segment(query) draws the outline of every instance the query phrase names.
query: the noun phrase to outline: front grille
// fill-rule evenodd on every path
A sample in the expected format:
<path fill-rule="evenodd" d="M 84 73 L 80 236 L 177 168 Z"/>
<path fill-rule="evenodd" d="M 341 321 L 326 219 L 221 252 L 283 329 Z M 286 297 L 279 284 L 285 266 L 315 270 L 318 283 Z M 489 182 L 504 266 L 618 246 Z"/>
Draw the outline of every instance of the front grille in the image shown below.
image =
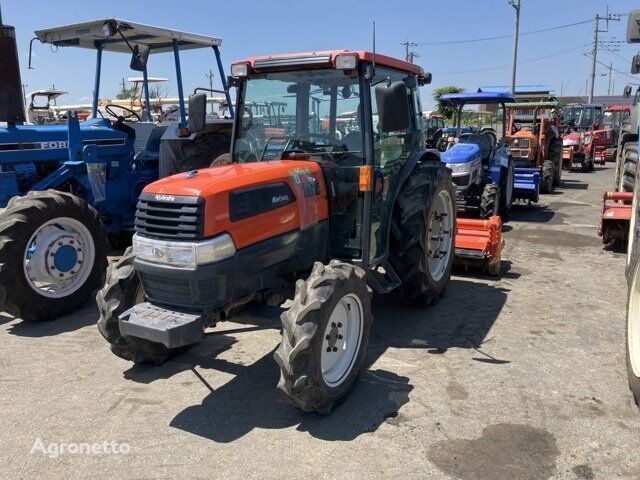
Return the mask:
<path fill-rule="evenodd" d="M 220 288 L 217 282 L 213 279 L 183 279 L 152 274 L 142 271 L 138 271 L 145 293 L 152 301 L 169 305 L 198 307 L 196 306 L 206 306 L 217 301 L 220 293 Z"/>
<path fill-rule="evenodd" d="M 177 240 L 197 240 L 204 237 L 204 199 L 193 196 L 176 196 L 160 194 L 154 194 L 142 193 L 140 197 L 137 206 L 135 222 L 135 231 L 147 237 Z"/>

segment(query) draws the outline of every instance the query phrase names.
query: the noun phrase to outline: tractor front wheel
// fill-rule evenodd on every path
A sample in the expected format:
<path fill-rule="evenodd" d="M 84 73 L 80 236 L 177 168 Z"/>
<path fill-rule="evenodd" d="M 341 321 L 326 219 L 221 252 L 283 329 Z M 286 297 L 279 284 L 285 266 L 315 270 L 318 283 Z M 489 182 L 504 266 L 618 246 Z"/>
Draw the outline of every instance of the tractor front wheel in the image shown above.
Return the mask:
<path fill-rule="evenodd" d="M 455 191 L 451 182 L 450 172 L 444 165 L 429 162 L 418 165 L 398 194 L 392 218 L 390 237 L 389 262 L 403 283 L 392 292 L 398 299 L 410 305 L 427 306 L 438 300 L 443 294 L 450 277 L 455 251 L 456 208 Z"/>
<path fill-rule="evenodd" d="M 552 160 L 545 160 L 543 164 L 542 169 L 540 191 L 546 194 L 553 193 L 554 189 L 554 176 L 555 166 Z"/>
<path fill-rule="evenodd" d="M 273 356 L 282 371 L 278 387 L 297 407 L 306 412 L 328 413 L 337 404 L 345 398 L 357 378 L 366 355 L 369 335 L 373 319 L 371 308 L 372 290 L 367 286 L 364 269 L 334 259 L 327 265 L 316 262 L 307 281 L 298 280 L 292 305 L 281 317 L 283 327 L 282 341 Z"/>
<path fill-rule="evenodd" d="M 500 204 L 501 202 L 501 215 L 504 219 L 511 210 L 513 201 L 513 194 L 515 183 L 515 168 L 513 162 L 509 162 L 509 166 L 507 167 L 506 172 L 503 176 L 503 182 L 500 189 L 501 195 Z"/>
<path fill-rule="evenodd" d="M 561 140 L 556 140 L 551 141 L 549 148 L 549 157 L 554 164 L 553 187 L 557 187 L 560 185 L 562 173 L 562 165 L 563 161 L 562 154 L 562 144 Z"/>
<path fill-rule="evenodd" d="M 1 308 L 16 316 L 26 320 L 51 320 L 74 311 L 88 300 L 100 285 L 106 265 L 106 239 L 97 211 L 82 199 L 65 192 L 50 190 L 41 192 L 34 192 L 20 199 L 16 199 L 0 216 L 0 302 Z"/>
<path fill-rule="evenodd" d="M 485 185 L 481 198 L 480 211 L 480 218 L 487 219 L 494 215 L 499 215 L 500 210 L 499 206 L 500 200 L 500 190 L 497 184 L 489 183 Z"/>
<path fill-rule="evenodd" d="M 118 319 L 120 315 L 137 304 L 145 301 L 145 295 L 137 273 L 133 266 L 134 255 L 130 246 L 120 259 L 108 267 L 105 284 L 98 292 L 96 298 L 100 315 L 97 325 L 100 332 L 110 345 L 112 352 L 118 357 L 137 363 L 148 363 L 161 364 L 170 356 L 185 349 L 170 349 L 161 344 L 156 343 L 143 339 L 123 336 L 120 332 Z"/>

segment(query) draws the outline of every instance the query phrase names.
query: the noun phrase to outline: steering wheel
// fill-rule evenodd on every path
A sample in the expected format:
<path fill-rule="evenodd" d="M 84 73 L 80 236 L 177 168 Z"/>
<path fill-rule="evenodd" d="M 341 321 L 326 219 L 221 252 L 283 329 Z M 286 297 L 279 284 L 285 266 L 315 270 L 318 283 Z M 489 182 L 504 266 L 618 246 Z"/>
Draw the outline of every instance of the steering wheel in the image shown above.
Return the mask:
<path fill-rule="evenodd" d="M 115 118 L 119 121 L 134 117 L 140 122 L 141 118 L 138 113 L 131 108 L 119 105 L 111 104 L 107 104 L 104 108 L 107 113 L 111 116 Z M 128 113 L 124 116 L 118 114 L 112 110 L 112 106 L 114 108 L 118 108 Z"/>

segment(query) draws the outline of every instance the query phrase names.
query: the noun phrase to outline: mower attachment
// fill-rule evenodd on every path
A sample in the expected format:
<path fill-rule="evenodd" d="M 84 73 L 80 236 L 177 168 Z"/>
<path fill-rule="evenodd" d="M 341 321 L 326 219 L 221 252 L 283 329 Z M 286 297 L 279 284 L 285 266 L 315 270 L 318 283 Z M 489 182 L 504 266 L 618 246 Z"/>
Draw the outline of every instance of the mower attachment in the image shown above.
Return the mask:
<path fill-rule="evenodd" d="M 148 340 L 152 342 L 164 344 L 167 348 L 175 348 L 195 343 L 202 339 L 205 326 L 205 320 L 203 315 L 191 313 L 185 313 L 173 310 L 166 310 L 147 302 L 136 305 L 119 316 L 119 325 L 120 333 L 124 336 L 131 336 Z"/>
<path fill-rule="evenodd" d="M 540 170 L 537 168 L 516 167 L 515 170 L 513 199 L 523 199 L 535 203 L 539 202 L 540 180 Z"/>
<path fill-rule="evenodd" d="M 601 219 L 598 234 L 602 237 L 604 245 L 609 245 L 617 241 L 625 245 L 628 238 L 629 227 L 632 211 L 631 205 L 633 198 L 633 192 L 604 192 Z"/>
<path fill-rule="evenodd" d="M 457 218 L 457 232 L 455 242 L 455 264 L 467 267 L 473 265 L 482 267 L 489 275 L 500 276 L 501 253 L 504 243 L 501 230 L 501 220 L 500 216 L 495 215 L 485 220 Z"/>

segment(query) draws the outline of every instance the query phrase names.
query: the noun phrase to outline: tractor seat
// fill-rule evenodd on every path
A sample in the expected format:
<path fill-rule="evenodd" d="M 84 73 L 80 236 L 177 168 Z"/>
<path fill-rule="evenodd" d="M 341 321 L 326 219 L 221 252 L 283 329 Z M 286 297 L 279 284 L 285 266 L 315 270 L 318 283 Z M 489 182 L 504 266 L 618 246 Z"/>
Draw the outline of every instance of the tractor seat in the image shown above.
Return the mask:
<path fill-rule="evenodd" d="M 459 143 L 469 143 L 478 145 L 482 159 L 485 160 L 489 158 L 491 154 L 493 147 L 493 140 L 490 135 L 484 134 L 462 134 L 459 138 Z"/>

